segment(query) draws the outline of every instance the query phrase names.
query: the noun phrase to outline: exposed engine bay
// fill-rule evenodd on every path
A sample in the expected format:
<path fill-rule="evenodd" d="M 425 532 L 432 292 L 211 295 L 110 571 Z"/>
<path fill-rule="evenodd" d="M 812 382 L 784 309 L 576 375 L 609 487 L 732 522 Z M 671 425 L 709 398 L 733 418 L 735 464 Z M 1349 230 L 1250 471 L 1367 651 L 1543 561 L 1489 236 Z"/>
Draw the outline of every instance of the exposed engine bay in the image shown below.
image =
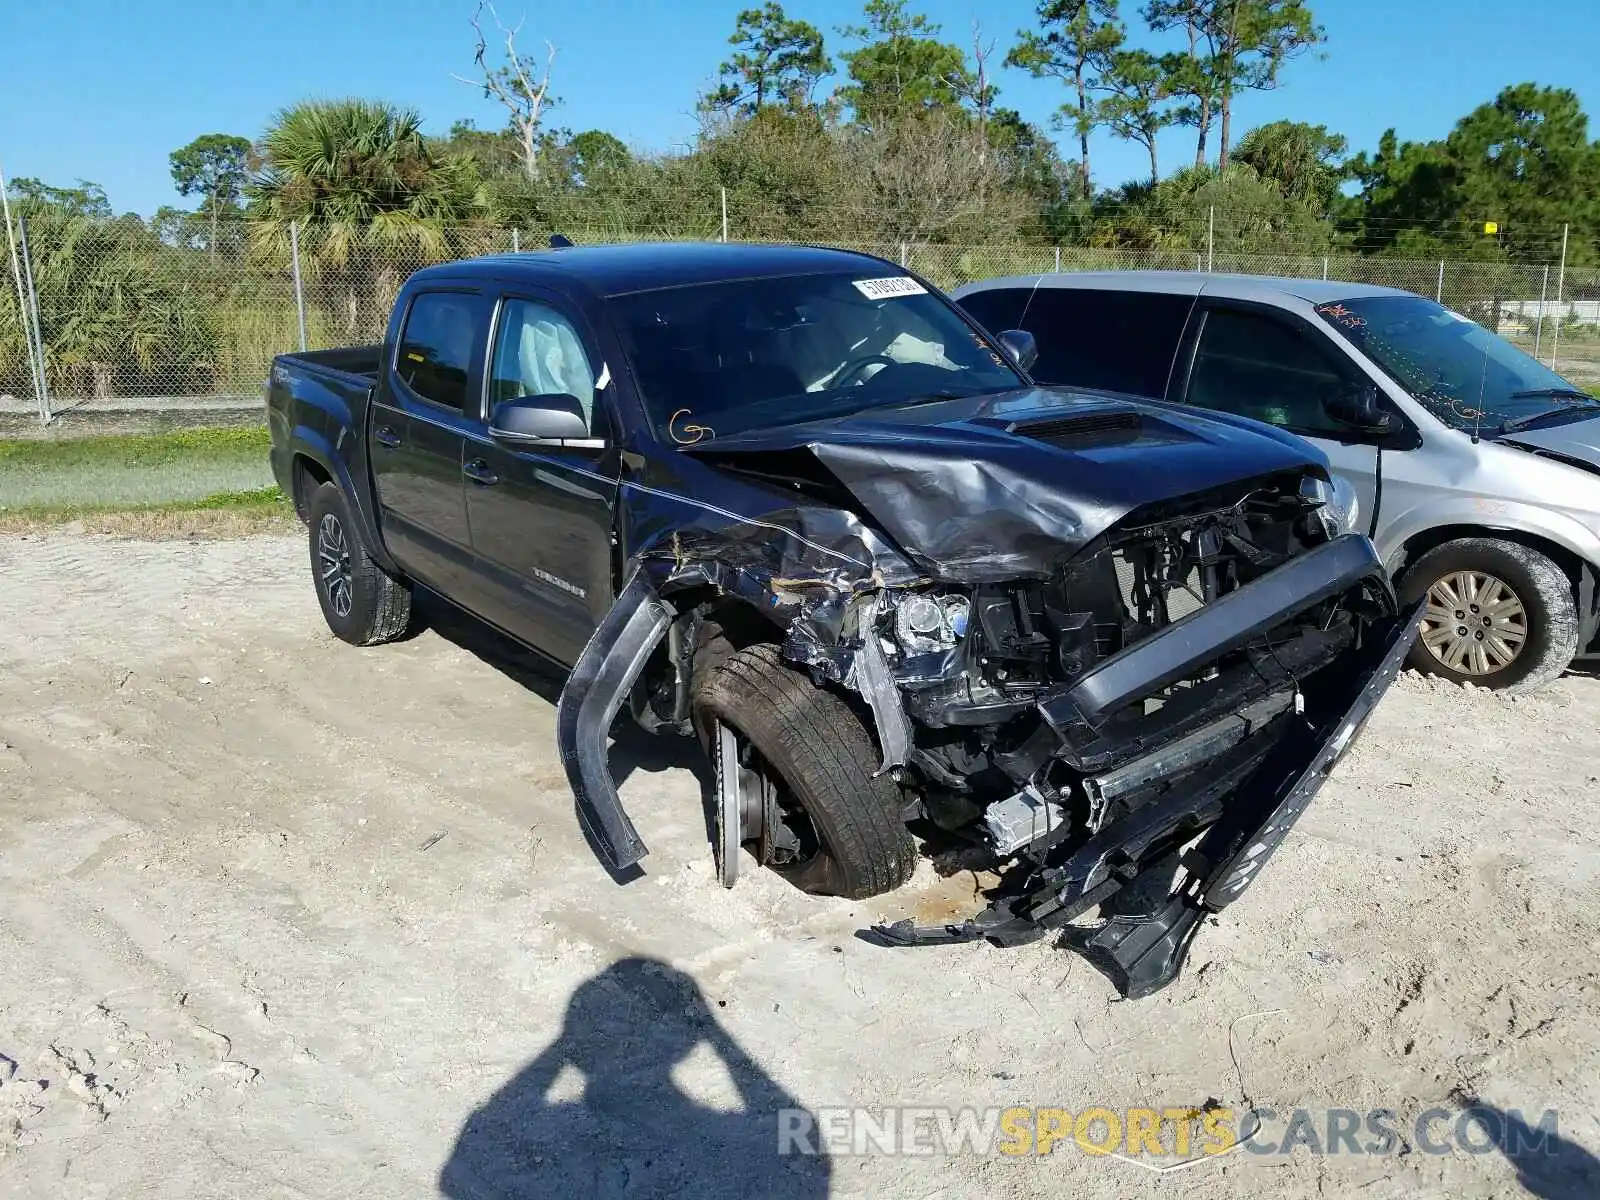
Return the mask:
<path fill-rule="evenodd" d="M 1414 615 L 1402 615 L 1369 541 L 1346 531 L 1325 477 L 1297 468 L 1213 487 L 1080 523 L 1078 540 L 997 534 L 988 557 L 906 551 L 905 520 L 844 518 L 849 544 L 806 506 L 778 525 L 796 539 L 775 552 L 772 528 L 732 531 L 703 545 L 682 531 L 641 560 L 561 697 L 562 752 L 591 838 L 614 868 L 635 862 L 645 851 L 592 747 L 625 701 L 647 726 L 688 730 L 696 649 L 731 601 L 755 607 L 780 644 L 782 658 L 816 684 L 851 696 L 871 726 L 881 765 L 902 787 L 907 820 L 983 851 L 1000 875 L 989 906 L 964 923 L 920 929 L 905 921 L 867 935 L 888 946 L 986 939 L 1009 945 L 1056 932 L 1130 996 L 1146 995 L 1174 979 L 1203 916 L 1232 902 L 1266 861 L 1395 675 L 1416 630 Z M 732 885 L 743 849 L 763 865 L 779 867 L 802 850 L 775 787 L 747 767 L 732 728 L 711 729 L 721 878 Z M 791 456 L 769 455 L 760 468 L 816 498 L 838 498 L 811 481 L 842 482 L 871 518 L 881 518 L 881 472 L 852 488 L 850 446 L 827 476 L 800 471 Z M 929 517 L 922 546 L 957 546 Z M 863 571 L 839 565 L 835 548 L 847 544 Z M 1043 504 L 1023 506 L 1044 526 L 1056 518 Z"/>

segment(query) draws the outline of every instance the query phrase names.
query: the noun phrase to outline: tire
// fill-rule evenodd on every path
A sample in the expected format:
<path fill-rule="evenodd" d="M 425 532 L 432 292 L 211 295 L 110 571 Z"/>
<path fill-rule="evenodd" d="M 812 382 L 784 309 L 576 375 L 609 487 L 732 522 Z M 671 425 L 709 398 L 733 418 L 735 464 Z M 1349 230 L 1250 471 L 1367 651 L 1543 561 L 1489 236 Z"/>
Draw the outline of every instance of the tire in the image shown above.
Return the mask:
<path fill-rule="evenodd" d="M 1402 576 L 1398 594 L 1407 605 L 1427 598 L 1422 635 L 1413 646 L 1408 660 L 1417 670 L 1455 682 L 1511 692 L 1533 691 L 1560 676 L 1577 652 L 1578 620 L 1570 579 L 1546 555 L 1517 543 L 1491 538 L 1468 538 L 1448 542 L 1421 556 Z M 1508 601 L 1521 606 L 1521 615 L 1506 609 Z M 1478 622 L 1489 625 L 1479 637 Z M 1488 604 L 1476 604 L 1487 593 Z"/>
<path fill-rule="evenodd" d="M 695 710 L 703 741 L 718 720 L 735 730 L 760 759 L 802 821 L 807 821 L 815 835 L 815 852 L 804 861 L 771 868 L 805 892 L 861 899 L 892 891 L 910 880 L 916 866 L 916 847 L 902 817 L 904 802 L 898 783 L 888 774 L 874 775 L 882 759 L 862 719 L 841 696 L 815 685 L 808 676 L 783 664 L 775 646 L 763 644 L 740 650 L 697 672 Z"/>
<path fill-rule="evenodd" d="M 308 507 L 309 549 L 314 584 L 326 623 L 335 636 L 353 645 L 368 646 L 394 641 L 405 634 L 411 622 L 412 597 L 409 585 L 386 574 L 369 555 L 342 491 L 333 483 L 323 483 L 312 493 Z"/>

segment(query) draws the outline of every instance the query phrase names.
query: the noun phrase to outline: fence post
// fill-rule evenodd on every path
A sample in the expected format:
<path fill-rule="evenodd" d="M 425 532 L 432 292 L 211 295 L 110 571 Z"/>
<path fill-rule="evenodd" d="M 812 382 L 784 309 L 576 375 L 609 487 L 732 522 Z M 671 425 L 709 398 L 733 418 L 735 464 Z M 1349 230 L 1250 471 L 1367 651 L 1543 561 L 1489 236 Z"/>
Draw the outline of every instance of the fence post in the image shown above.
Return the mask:
<path fill-rule="evenodd" d="M 1208 273 L 1214 270 L 1214 216 L 1215 210 L 1213 205 L 1208 208 L 1208 226 L 1206 260 L 1206 269 Z"/>
<path fill-rule="evenodd" d="M 1552 333 L 1552 356 L 1550 362 L 1551 371 L 1557 370 L 1557 356 L 1562 319 L 1561 306 L 1563 300 L 1565 263 L 1567 254 L 1569 226 L 1564 223 L 1560 263 L 1558 271 L 1555 323 Z"/>
<path fill-rule="evenodd" d="M 1330 264 L 1328 255 L 1324 255 L 1323 260 L 1323 266 L 1322 277 L 1323 281 L 1328 281 L 1329 277 L 1329 268 Z"/>
<path fill-rule="evenodd" d="M 1536 328 L 1535 359 L 1539 355 L 1542 339 L 1542 330 L 1544 318 L 1549 277 L 1549 264 L 1544 264 Z"/>
<path fill-rule="evenodd" d="M 728 218 L 726 188 L 719 188 L 721 213 L 721 241 L 725 244 L 728 240 Z"/>
<path fill-rule="evenodd" d="M 1200 253 L 1196 253 L 1196 265 L 1195 269 L 1198 273 L 1203 270 L 1203 257 Z"/>
<path fill-rule="evenodd" d="M 303 354 L 307 349 L 307 338 L 306 319 L 298 241 L 298 221 L 291 221 L 290 232 L 293 281 L 298 321 L 299 347 Z"/>
<path fill-rule="evenodd" d="M 1055 273 L 1060 273 L 1061 269 L 1061 254 L 1060 247 L 1058 244 L 1054 249 L 1054 269 Z"/>
<path fill-rule="evenodd" d="M 48 424 L 52 416 L 49 399 L 47 370 L 42 341 L 42 326 L 39 315 L 37 295 L 31 269 L 31 258 L 24 214 L 18 213 L 18 229 L 22 262 L 26 282 L 32 321 L 33 334 L 29 352 L 36 357 L 37 363 L 39 400 L 42 420 Z"/>
<path fill-rule="evenodd" d="M 519 232 L 517 228 L 513 227 L 511 231 L 511 247 L 513 253 L 520 253 Z"/>
<path fill-rule="evenodd" d="M 900 265 L 903 267 L 907 266 L 908 260 L 908 245 L 903 240 L 900 244 Z"/>
<path fill-rule="evenodd" d="M 1442 304 L 1442 294 L 1444 282 L 1445 262 L 1440 260 L 1438 270 L 1438 279 L 1436 289 L 1436 302 Z"/>
<path fill-rule="evenodd" d="M 0 209 L 3 209 L 13 276 L 16 288 L 18 302 L 17 317 L 27 350 L 28 367 L 41 419 L 47 421 L 47 403 L 43 395 L 39 373 L 39 365 L 35 355 L 35 344 L 28 320 L 28 309 L 24 290 L 23 275 L 19 262 L 16 240 L 14 235 L 4 175 L 0 170 Z"/>

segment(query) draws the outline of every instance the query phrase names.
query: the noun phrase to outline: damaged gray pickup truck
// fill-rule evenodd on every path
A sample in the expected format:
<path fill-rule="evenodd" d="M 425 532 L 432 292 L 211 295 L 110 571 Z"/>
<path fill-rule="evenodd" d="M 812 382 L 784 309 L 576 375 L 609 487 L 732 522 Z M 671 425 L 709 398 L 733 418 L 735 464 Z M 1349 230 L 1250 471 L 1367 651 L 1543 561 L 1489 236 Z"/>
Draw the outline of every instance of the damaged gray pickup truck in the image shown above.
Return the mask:
<path fill-rule="evenodd" d="M 357 645 L 392 640 L 409 628 L 413 590 L 431 590 L 571 669 L 557 711 L 560 750 L 590 844 L 617 873 L 647 854 L 607 767 L 607 731 L 624 708 L 647 729 L 697 736 L 711 760 L 716 863 L 727 886 L 753 860 L 813 892 L 865 898 L 902 886 L 915 868 L 916 834 L 984 856 L 998 874 L 988 907 L 960 925 L 879 927 L 866 936 L 900 946 L 983 938 L 1007 945 L 1054 933 L 1135 997 L 1172 981 L 1204 916 L 1236 900 L 1267 861 L 1392 681 L 1416 633 L 1323 459 L 1304 442 L 1255 422 L 1108 394 L 1034 387 L 1029 335 L 983 331 L 926 282 L 885 260 L 837 250 L 772 246 L 638 245 L 540 251 L 429 267 L 403 286 L 383 346 L 280 356 L 267 394 L 275 472 L 308 524 L 314 581 L 330 628 Z"/>

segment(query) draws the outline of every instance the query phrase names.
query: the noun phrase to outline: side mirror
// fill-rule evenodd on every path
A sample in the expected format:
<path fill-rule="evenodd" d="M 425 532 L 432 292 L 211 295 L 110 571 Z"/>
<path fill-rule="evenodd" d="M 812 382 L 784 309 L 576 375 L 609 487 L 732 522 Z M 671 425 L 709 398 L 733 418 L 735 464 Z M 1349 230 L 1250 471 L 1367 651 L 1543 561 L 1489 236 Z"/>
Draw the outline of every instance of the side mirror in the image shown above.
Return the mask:
<path fill-rule="evenodd" d="M 1034 335 L 1027 331 L 1018 329 L 1002 331 L 996 339 L 1023 371 L 1029 371 L 1038 359 L 1038 349 Z"/>
<path fill-rule="evenodd" d="M 1382 406 L 1377 388 L 1369 381 L 1364 381 L 1325 399 L 1323 405 L 1325 413 L 1335 421 L 1363 434 L 1381 436 L 1391 433 L 1396 426 L 1395 416 Z"/>
<path fill-rule="evenodd" d="M 489 425 L 489 432 L 494 439 L 513 445 L 528 445 L 590 438 L 588 423 L 577 398 L 566 394 L 542 394 L 505 400 L 494 407 Z"/>

